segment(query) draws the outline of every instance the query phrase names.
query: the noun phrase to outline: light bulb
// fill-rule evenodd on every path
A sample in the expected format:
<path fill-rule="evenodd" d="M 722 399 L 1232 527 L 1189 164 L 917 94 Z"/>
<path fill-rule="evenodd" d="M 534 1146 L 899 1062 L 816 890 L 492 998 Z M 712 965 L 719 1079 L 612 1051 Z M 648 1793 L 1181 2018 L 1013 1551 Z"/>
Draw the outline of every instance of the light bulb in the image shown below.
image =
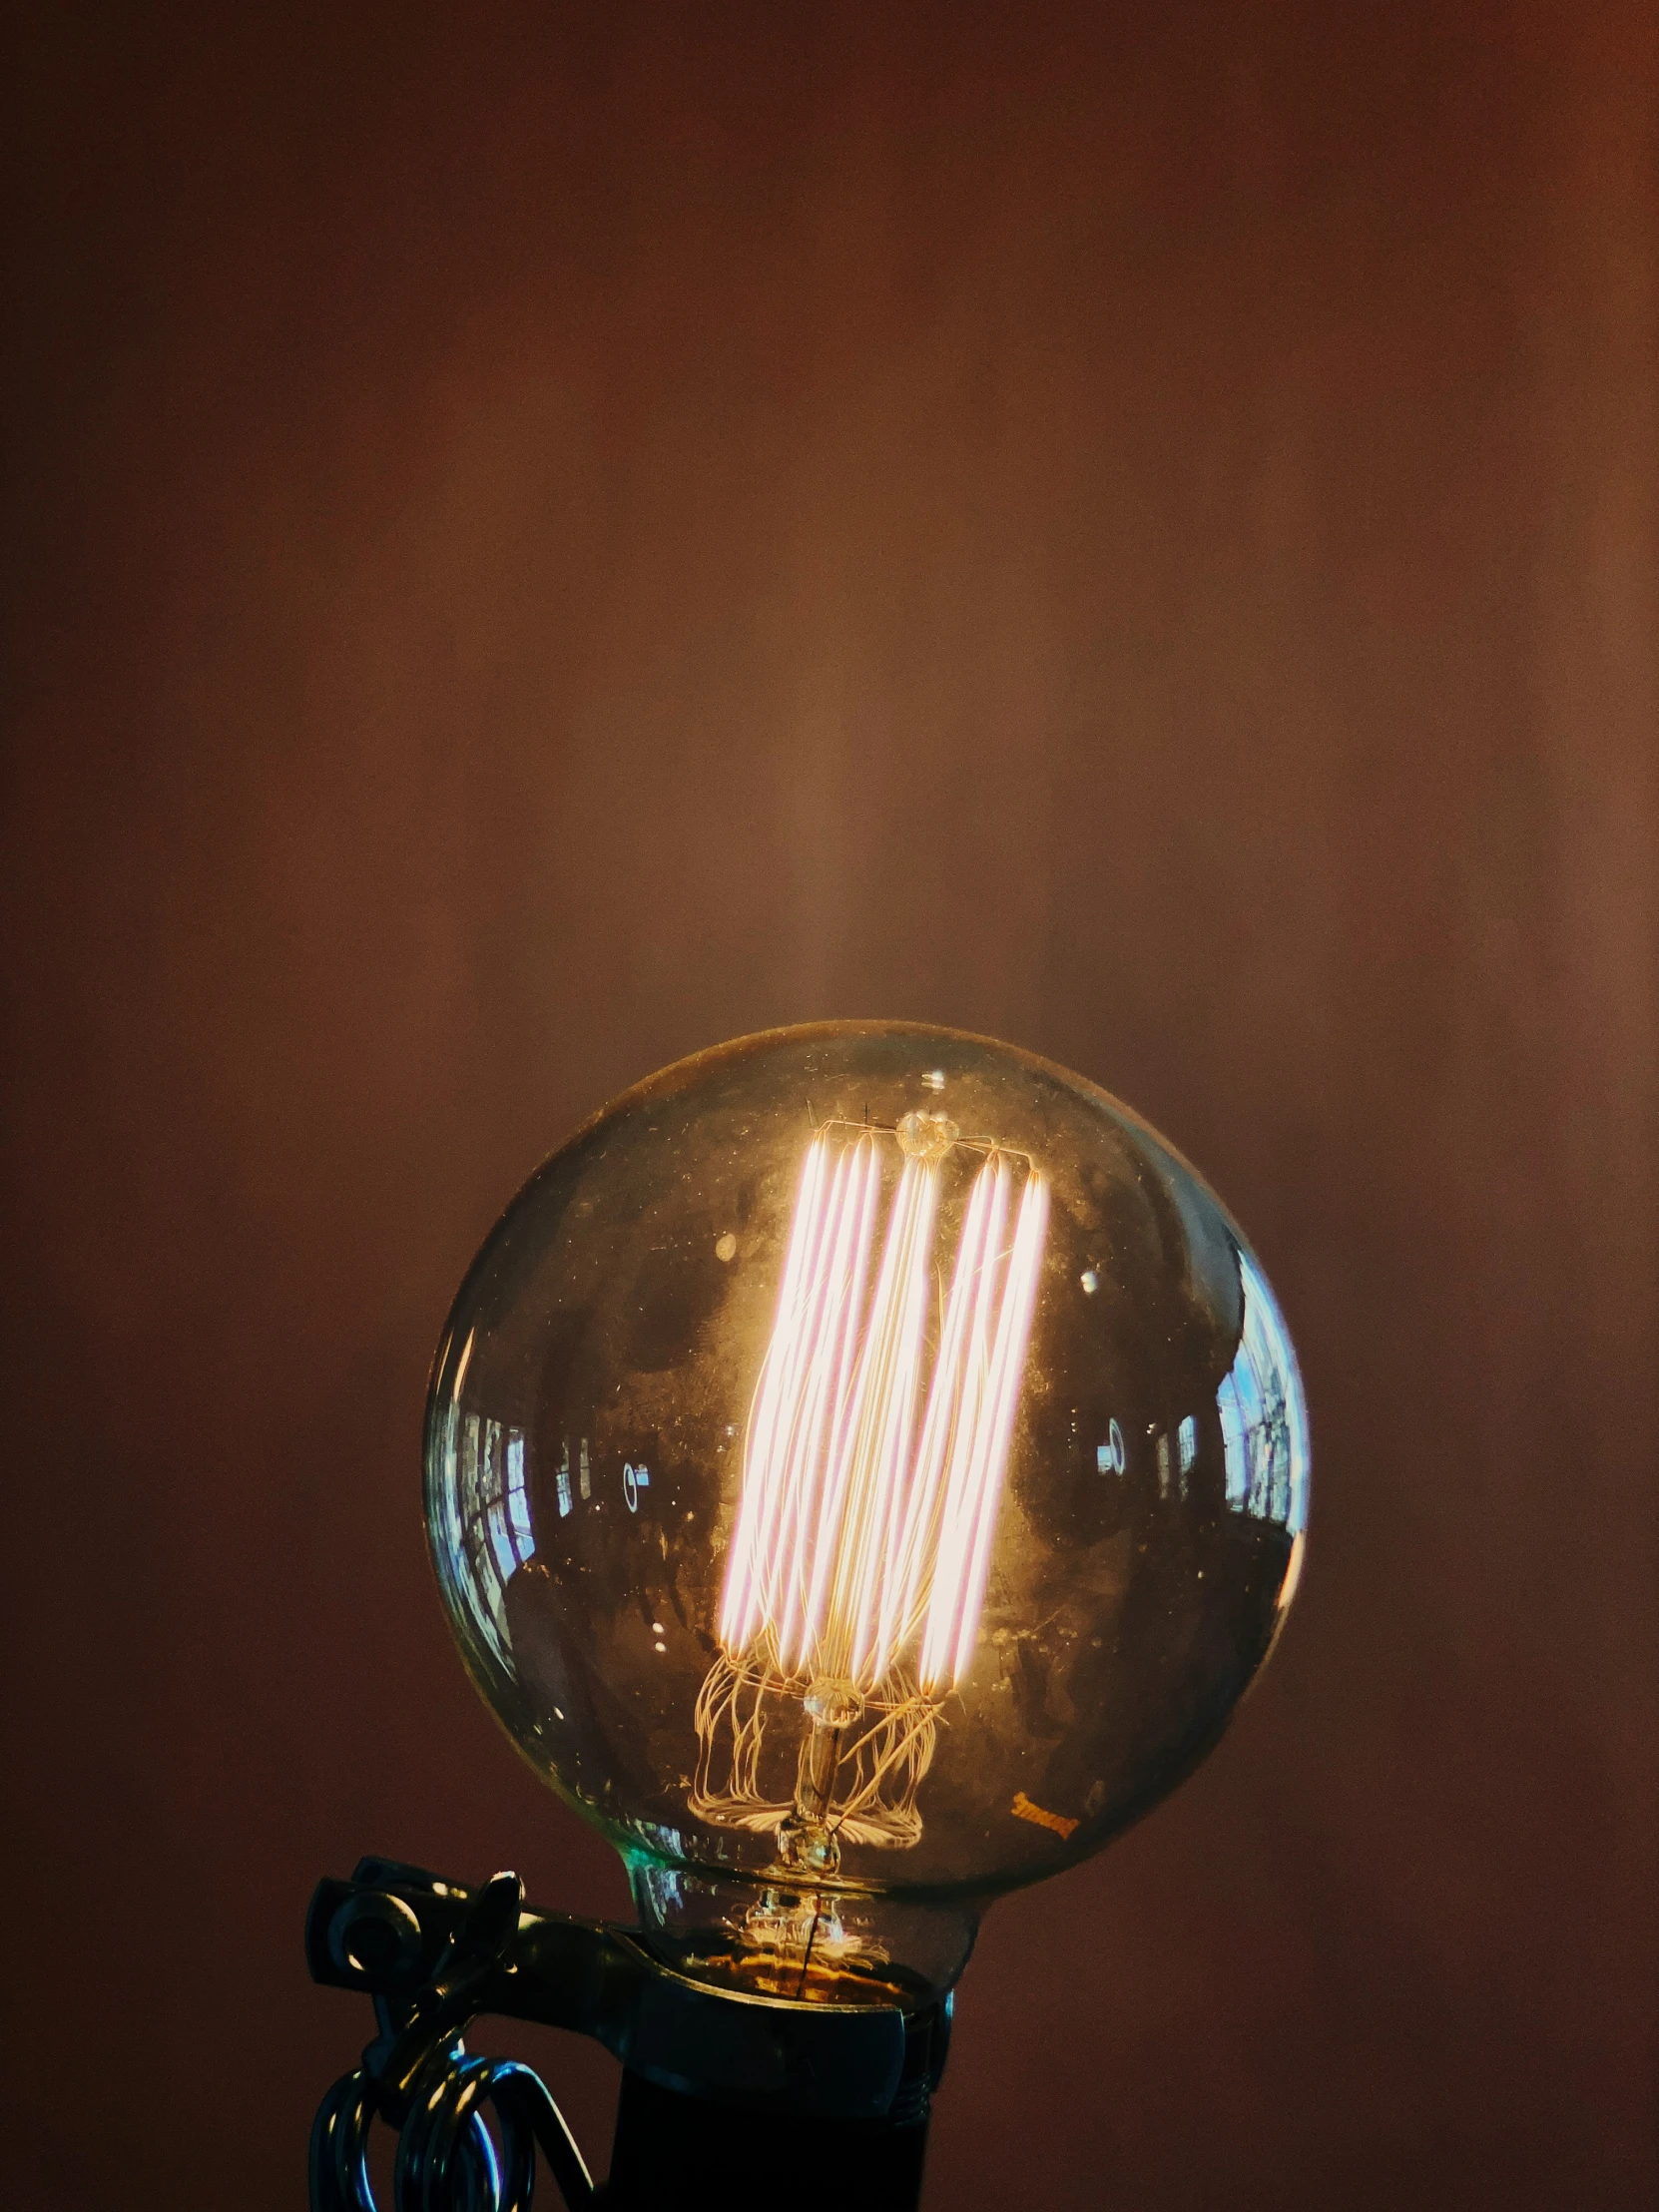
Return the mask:
<path fill-rule="evenodd" d="M 692 1978 L 798 2000 L 908 2002 L 949 1988 L 988 1898 L 1076 1863 L 1157 1802 L 1209 1751 L 1272 1645 L 1300 1575 L 1308 1492 L 1307 1421 L 1294 1352 L 1266 1278 L 1214 1193 L 1149 1127 L 1092 1084 L 1016 1049 L 944 1030 L 897 1024 L 834 1024 L 766 1032 L 672 1066 L 614 1102 L 541 1166 L 489 1237 L 462 1287 L 435 1367 L 426 1422 L 426 1512 L 437 1577 L 470 1672 L 518 1750 L 624 1853 L 649 1940 Z"/>

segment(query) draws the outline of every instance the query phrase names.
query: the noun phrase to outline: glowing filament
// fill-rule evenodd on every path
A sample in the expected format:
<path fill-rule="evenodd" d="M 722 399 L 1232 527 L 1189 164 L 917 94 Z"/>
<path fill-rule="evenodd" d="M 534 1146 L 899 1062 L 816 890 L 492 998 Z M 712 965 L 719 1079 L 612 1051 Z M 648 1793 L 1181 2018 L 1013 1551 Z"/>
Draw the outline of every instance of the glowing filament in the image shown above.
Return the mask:
<path fill-rule="evenodd" d="M 1016 1176 L 1008 1157 L 993 1151 L 972 1185 L 930 1377 L 925 1373 L 941 1158 L 911 1151 L 901 1170 L 875 1261 L 881 1177 L 877 1134 L 862 1131 L 849 1143 L 821 1134 L 810 1147 L 796 1204 L 776 1322 L 746 1434 L 744 1477 L 721 1606 L 720 1639 L 735 1658 L 764 1640 L 785 1677 L 845 1682 L 867 1697 L 917 1644 L 916 1677 L 923 1695 L 935 1697 L 961 1678 L 972 1659 L 1026 1354 L 1046 1226 L 1047 1184 L 1030 1170 L 1015 1203 Z"/>

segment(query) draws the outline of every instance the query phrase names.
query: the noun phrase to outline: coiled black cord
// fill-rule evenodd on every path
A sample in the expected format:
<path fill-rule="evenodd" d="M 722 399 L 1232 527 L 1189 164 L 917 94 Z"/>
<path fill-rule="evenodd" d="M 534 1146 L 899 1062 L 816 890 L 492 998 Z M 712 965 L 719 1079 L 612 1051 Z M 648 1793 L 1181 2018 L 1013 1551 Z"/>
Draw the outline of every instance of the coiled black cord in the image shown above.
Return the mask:
<path fill-rule="evenodd" d="M 382 2084 L 362 2068 L 342 2077 L 321 2101 L 310 2137 L 309 2172 L 311 2212 L 379 2212 L 368 2169 L 368 2139 L 376 2118 L 399 2127 L 392 2192 L 395 2212 L 531 2212 L 539 2148 L 569 2212 L 579 2212 L 595 2203 L 595 2186 L 563 2116 L 537 2073 L 517 2061 L 466 2056 L 459 2044 L 434 2058 L 394 2107 Z M 485 2112 L 495 2115 L 493 2135 Z"/>

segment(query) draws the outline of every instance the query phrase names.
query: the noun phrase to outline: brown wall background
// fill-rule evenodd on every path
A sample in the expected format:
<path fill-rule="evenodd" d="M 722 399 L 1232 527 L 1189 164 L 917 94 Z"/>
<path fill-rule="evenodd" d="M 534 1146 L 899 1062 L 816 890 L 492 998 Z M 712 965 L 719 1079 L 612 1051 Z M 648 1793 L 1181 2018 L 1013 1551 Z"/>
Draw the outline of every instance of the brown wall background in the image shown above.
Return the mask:
<path fill-rule="evenodd" d="M 888 1012 L 1007 1034 L 1116 1088 L 1202 1164 L 1254 1234 L 1301 1345 L 1317 1443 L 1311 1572 L 1283 1651 L 1223 1749 L 1181 1796 L 1089 1870 L 995 1909 L 966 1981 L 931 2153 L 931 2206 L 1645 2206 L 1656 2154 L 1656 957 L 1654 18 L 1640 5 L 1245 5 L 1201 7 L 38 7 L 13 14 L 8 576 L 5 1036 L 8 2164 L 24 2206 L 295 2205 L 311 2105 L 368 2033 L 352 2002 L 306 1984 L 298 1934 L 312 1879 L 376 1848 L 473 1877 L 513 1863 L 545 1904 L 622 1911 L 620 1872 L 496 1738 L 448 1649 L 421 1546 L 416 1455 L 425 1366 L 459 1274 L 500 1203 L 577 1118 L 629 1080 L 708 1040 L 796 1017 Z M 602 2160 L 614 2073 L 599 2053 L 527 2038 Z"/>

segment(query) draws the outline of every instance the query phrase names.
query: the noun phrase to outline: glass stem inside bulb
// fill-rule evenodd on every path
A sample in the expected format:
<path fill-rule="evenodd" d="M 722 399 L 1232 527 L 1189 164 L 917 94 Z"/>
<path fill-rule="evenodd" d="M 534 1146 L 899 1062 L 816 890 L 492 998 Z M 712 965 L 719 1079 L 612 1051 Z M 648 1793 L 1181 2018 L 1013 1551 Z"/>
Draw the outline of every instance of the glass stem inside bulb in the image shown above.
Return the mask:
<path fill-rule="evenodd" d="M 808 1725 L 801 1745 L 793 1810 L 779 1827 L 779 1863 L 790 1871 L 831 1877 L 838 1870 L 840 1853 L 830 1814 L 845 1735 L 862 1712 L 863 1700 L 846 1682 L 815 1680 L 803 1702 Z"/>

